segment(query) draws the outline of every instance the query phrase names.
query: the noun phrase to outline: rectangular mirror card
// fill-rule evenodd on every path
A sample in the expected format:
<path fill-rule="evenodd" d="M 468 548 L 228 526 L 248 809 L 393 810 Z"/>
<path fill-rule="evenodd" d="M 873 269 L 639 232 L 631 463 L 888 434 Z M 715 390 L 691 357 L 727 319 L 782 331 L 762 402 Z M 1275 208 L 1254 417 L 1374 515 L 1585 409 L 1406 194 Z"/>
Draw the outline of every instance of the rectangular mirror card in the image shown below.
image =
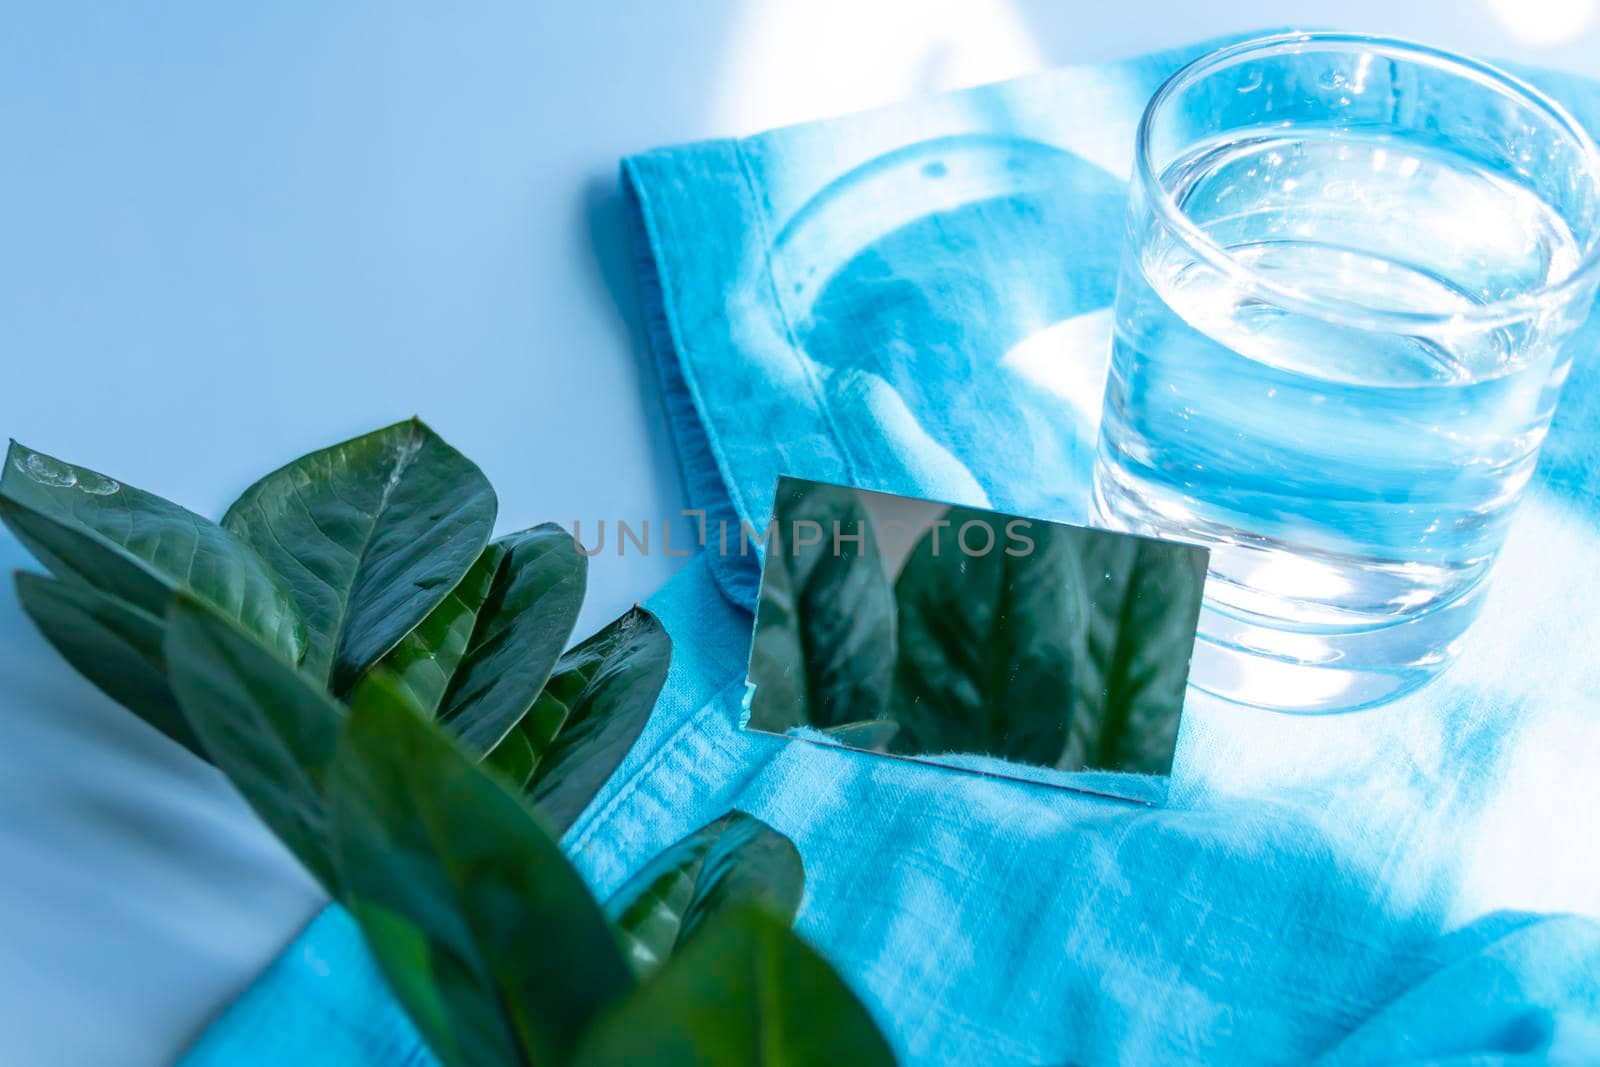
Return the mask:
<path fill-rule="evenodd" d="M 1165 785 L 1126 777 L 1167 775 L 1172 764 L 1207 566 L 1207 550 L 1195 546 L 785 477 L 779 480 L 772 523 L 765 533 L 765 554 L 743 720 L 749 729 L 1149 802 L 1159 802 Z"/>

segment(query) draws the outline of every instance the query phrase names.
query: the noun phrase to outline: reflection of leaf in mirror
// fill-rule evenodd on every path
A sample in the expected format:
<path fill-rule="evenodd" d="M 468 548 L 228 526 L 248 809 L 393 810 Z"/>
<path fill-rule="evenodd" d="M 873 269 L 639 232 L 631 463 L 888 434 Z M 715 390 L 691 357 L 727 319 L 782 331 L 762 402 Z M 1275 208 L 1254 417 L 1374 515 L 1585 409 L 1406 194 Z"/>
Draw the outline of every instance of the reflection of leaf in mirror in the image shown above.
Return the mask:
<path fill-rule="evenodd" d="M 950 525 L 930 530 L 909 559 L 896 585 L 900 650 L 893 717 L 902 725 L 893 750 L 903 754 L 974 752 L 1070 770 L 1089 768 L 1150 773 L 1170 771 L 1205 572 L 1205 554 L 1194 547 L 1034 521 L 1025 528 L 1033 550 L 1005 536 L 1007 515 L 953 507 L 945 516 Z M 970 556 L 961 550 L 959 531 L 976 520 L 996 531 L 993 549 Z M 982 548 L 990 539 L 979 529 L 968 538 L 971 548 Z"/>
<path fill-rule="evenodd" d="M 1157 774 L 1170 770 L 1205 572 L 1203 549 L 964 507 L 949 507 L 918 541 L 891 589 L 861 491 L 783 478 L 779 486 L 752 652 L 750 727 L 776 732 L 811 725 L 848 747 L 905 755 L 973 754 L 1064 770 L 1097 769 Z M 860 530 L 864 543 L 832 538 L 835 522 L 846 536 Z"/>
<path fill-rule="evenodd" d="M 1073 541 L 1076 530 L 1035 522 L 1025 528 L 1033 549 L 1007 539 L 1005 515 L 955 506 L 915 547 L 896 583 L 900 654 L 897 668 L 894 717 L 902 725 L 893 750 L 903 753 L 975 752 L 1053 765 L 1065 744 L 1073 672 L 1085 649 L 1086 605 Z M 984 524 L 989 533 L 971 526 L 966 542 L 975 555 L 961 550 L 961 531 L 972 523 Z"/>
<path fill-rule="evenodd" d="M 1079 541 L 1083 573 L 1091 585 L 1087 656 L 1082 657 L 1083 670 L 1075 680 L 1075 708 L 1067 745 L 1056 765 L 1065 769 L 1092 767 L 1162 775 L 1170 771 L 1205 576 L 1206 553 L 1191 546 L 1099 532 L 1087 532 Z"/>
<path fill-rule="evenodd" d="M 892 598 L 878 555 L 876 536 L 856 490 L 801 481 L 780 479 L 775 506 L 775 530 L 768 544 L 749 676 L 756 684 L 749 723 L 752 728 L 780 732 L 801 723 L 822 727 L 880 716 L 886 705 L 892 684 L 895 641 Z"/>

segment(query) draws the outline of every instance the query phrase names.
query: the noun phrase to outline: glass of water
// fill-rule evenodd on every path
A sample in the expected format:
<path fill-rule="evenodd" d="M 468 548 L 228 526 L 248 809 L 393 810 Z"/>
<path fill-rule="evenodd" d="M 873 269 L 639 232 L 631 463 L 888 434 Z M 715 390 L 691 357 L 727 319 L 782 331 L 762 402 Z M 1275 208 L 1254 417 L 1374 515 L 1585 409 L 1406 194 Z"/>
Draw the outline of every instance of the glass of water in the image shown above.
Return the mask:
<path fill-rule="evenodd" d="M 1241 703 L 1301 711 L 1347 710 L 1383 702 L 1423 682 L 1446 664 L 1474 615 L 1518 497 L 1530 477 L 1573 355 L 1570 339 L 1593 305 L 1600 268 L 1600 157 L 1592 140 L 1562 108 L 1519 80 L 1483 64 L 1403 41 L 1316 32 L 1278 36 L 1226 47 L 1181 69 L 1151 99 L 1140 126 L 1095 477 L 1096 510 L 1106 525 L 1210 546 L 1211 567 L 1191 678 L 1197 686 Z"/>

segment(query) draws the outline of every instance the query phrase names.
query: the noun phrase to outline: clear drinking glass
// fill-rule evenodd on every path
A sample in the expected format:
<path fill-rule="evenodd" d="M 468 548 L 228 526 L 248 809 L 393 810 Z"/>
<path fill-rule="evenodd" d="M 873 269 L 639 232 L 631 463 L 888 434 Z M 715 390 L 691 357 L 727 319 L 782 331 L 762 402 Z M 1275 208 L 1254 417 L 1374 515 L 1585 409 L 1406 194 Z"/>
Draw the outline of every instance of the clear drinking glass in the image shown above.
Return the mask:
<path fill-rule="evenodd" d="M 1573 355 L 1567 341 L 1589 312 L 1600 270 L 1600 157 L 1592 140 L 1561 107 L 1513 77 L 1480 63 L 1402 41 L 1317 32 L 1260 39 L 1218 50 L 1178 72 L 1152 97 L 1141 122 L 1095 477 L 1096 510 L 1106 525 L 1209 545 L 1212 555 L 1192 679 L 1200 687 L 1243 703 L 1305 711 L 1343 710 L 1382 702 L 1418 684 L 1445 665 L 1473 615 L 1520 492 L 1528 481 Z"/>

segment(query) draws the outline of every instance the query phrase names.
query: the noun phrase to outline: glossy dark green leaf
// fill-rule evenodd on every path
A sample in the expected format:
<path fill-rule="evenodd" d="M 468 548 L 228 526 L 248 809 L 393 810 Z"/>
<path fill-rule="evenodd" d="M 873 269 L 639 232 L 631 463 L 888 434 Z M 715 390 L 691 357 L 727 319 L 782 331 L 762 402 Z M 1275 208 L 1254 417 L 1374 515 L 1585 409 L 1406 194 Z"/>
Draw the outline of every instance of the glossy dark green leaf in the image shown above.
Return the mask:
<path fill-rule="evenodd" d="M 899 724 L 893 720 L 878 719 L 844 723 L 821 731 L 838 744 L 866 751 L 887 752 L 899 731 Z"/>
<path fill-rule="evenodd" d="M 531 785 L 541 763 L 553 745 L 557 734 L 567 719 L 568 708 L 558 700 L 541 695 L 529 711 L 485 758 L 485 762 L 515 784 L 525 789 Z"/>
<path fill-rule="evenodd" d="M 304 668 L 341 693 L 443 602 L 479 557 L 491 533 L 496 513 L 495 496 L 481 470 L 414 418 L 307 455 L 258 480 L 228 511 L 222 524 L 254 548 L 282 580 L 298 606 L 309 632 Z"/>
<path fill-rule="evenodd" d="M 781 478 L 773 508 L 776 527 L 767 547 L 749 675 L 755 684 L 748 727 L 780 733 L 800 723 L 821 727 L 878 717 L 887 706 L 892 685 L 896 642 L 891 591 L 879 559 L 875 531 L 855 489 Z"/>
<path fill-rule="evenodd" d="M 1203 588 L 1207 558 L 1204 551 L 1187 545 L 1096 532 L 1082 538 L 1079 547 L 1083 573 L 1092 590 L 1090 615 L 1086 632 L 1087 651 L 1075 685 L 1076 705 L 1067 745 L 1057 764 L 1064 769 L 1091 767 L 1161 775 L 1170 772 Z"/>
<path fill-rule="evenodd" d="M 954 535 L 968 522 L 1007 523 L 1011 517 L 955 507 L 947 513 L 942 553 L 935 556 L 931 531 L 908 560 L 896 584 L 901 646 L 894 717 L 902 726 L 892 750 L 903 753 L 975 752 L 1070 770 L 1089 768 L 1163 774 L 1170 770 L 1204 580 L 1206 554 L 1192 546 L 1046 523 L 1030 523 L 1024 540 L 996 537 L 1005 548 L 968 557 Z"/>
<path fill-rule="evenodd" d="M 636 992 L 605 1015 L 584 1040 L 572 1062 L 580 1067 L 650 1064 L 659 1067 L 876 1067 L 895 1063 L 893 1053 L 869 1013 L 829 964 L 792 932 L 784 922 L 750 906 L 722 913 Z"/>
<path fill-rule="evenodd" d="M 339 892 L 329 849 L 328 812 L 323 789 L 334 755 L 344 709 L 312 679 L 281 660 L 245 632 L 204 605 L 179 594 L 168 609 L 164 649 L 169 681 L 187 720 L 209 756 L 269 828 L 332 895 Z"/>
<path fill-rule="evenodd" d="M 1066 742 L 1076 672 L 1083 657 L 1089 611 L 1071 529 L 1040 523 L 1031 527 L 1032 551 L 1012 546 L 1003 529 L 1007 517 L 976 509 L 952 508 L 945 514 L 949 527 L 931 529 L 911 552 L 896 582 L 900 651 L 897 668 L 895 717 L 901 727 L 894 750 L 913 753 L 974 752 L 1054 766 Z M 961 530 L 969 521 L 991 524 L 994 550 L 970 556 L 959 548 Z M 980 546 L 989 539 L 972 532 L 967 543 Z"/>
<path fill-rule="evenodd" d="M 570 534 L 556 524 L 544 524 L 497 541 L 493 547 L 503 550 L 468 643 L 442 704 L 441 716 L 468 747 L 481 753 L 491 752 L 522 721 L 544 689 L 569 638 L 581 608 L 586 586 L 587 562 Z"/>
<path fill-rule="evenodd" d="M 162 647 L 165 621 L 84 585 L 20 571 L 16 576 L 18 596 L 23 608 L 49 642 L 96 687 L 174 741 L 205 759 L 205 753 L 179 708 L 166 680 Z"/>
<path fill-rule="evenodd" d="M 380 675 L 403 691 L 414 704 L 431 716 L 437 715 L 451 682 L 466 653 L 476 624 L 507 550 L 502 544 L 490 543 L 450 594 L 363 676 L 356 689 Z"/>
<path fill-rule="evenodd" d="M 560 835 L 571 826 L 632 747 L 654 707 L 670 666 L 671 641 L 653 614 L 637 606 L 562 656 L 525 723 L 543 730 L 550 722 L 560 720 L 559 731 L 539 759 L 529 792 L 538 809 Z"/>
<path fill-rule="evenodd" d="M 298 662 L 305 650 L 306 631 L 287 592 L 264 562 L 244 543 L 223 528 L 168 501 L 88 469 L 69 464 L 12 442 L 0 478 L 0 517 L 34 555 L 61 579 L 83 583 L 148 615 L 161 619 L 173 592 L 186 592 L 237 622 L 289 662 Z"/>
<path fill-rule="evenodd" d="M 729 813 L 675 843 L 647 864 L 607 901 L 606 910 L 624 936 L 635 971 L 642 976 L 652 973 L 708 920 L 732 908 L 755 903 L 779 919 L 790 920 L 799 908 L 805 873 L 798 853 L 790 840 L 757 818 L 738 811 Z"/>
<path fill-rule="evenodd" d="M 329 787 L 339 864 L 348 903 L 389 982 L 436 1054 L 449 1067 L 563 1064 L 579 1036 L 604 1005 L 632 988 L 633 979 L 610 926 L 555 840 L 522 799 L 474 764 L 472 755 L 412 707 L 398 690 L 379 683 L 352 709 Z"/>

